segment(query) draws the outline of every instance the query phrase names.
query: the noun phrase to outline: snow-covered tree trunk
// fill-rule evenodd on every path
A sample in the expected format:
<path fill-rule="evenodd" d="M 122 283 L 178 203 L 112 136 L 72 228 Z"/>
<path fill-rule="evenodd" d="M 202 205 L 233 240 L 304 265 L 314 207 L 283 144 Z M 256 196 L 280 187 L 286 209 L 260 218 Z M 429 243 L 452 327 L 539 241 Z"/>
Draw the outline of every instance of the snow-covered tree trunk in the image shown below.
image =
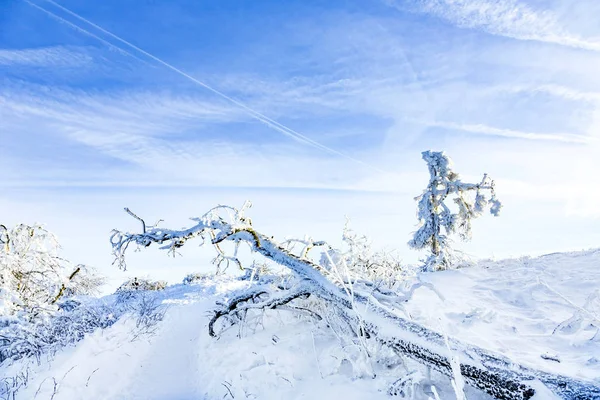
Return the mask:
<path fill-rule="evenodd" d="M 125 233 L 114 230 L 111 240 L 116 260 L 121 267 L 125 268 L 125 252 L 131 243 L 144 247 L 157 243 L 172 251 L 184 245 L 187 240 L 198 237 L 209 240 L 214 246 L 230 240 L 234 244 L 246 243 L 254 251 L 290 270 L 296 279 L 296 284 L 290 287 L 251 287 L 218 308 L 209 326 L 210 334 L 217 335 L 214 325 L 219 318 L 250 309 L 268 309 L 284 306 L 301 297 L 314 296 L 324 301 L 339 313 L 340 317 L 361 327 L 354 334 L 372 338 L 402 354 L 449 376 L 453 376 L 452 359 L 448 348 L 460 353 L 460 370 L 467 384 L 483 390 L 498 399 L 508 400 L 529 399 L 536 393 L 536 382 L 541 383 L 558 395 L 566 399 L 589 400 L 600 397 L 600 388 L 592 383 L 531 369 L 480 348 L 452 339 L 446 340 L 442 335 L 403 317 L 399 311 L 404 297 L 381 291 L 366 282 L 362 285 L 357 282 L 348 289 L 337 285 L 326 276 L 326 269 L 302 255 L 295 255 L 272 238 L 256 231 L 248 218 L 244 216 L 245 206 L 240 210 L 220 205 L 200 218 L 193 219 L 197 224 L 189 229 L 179 230 L 160 229 L 152 227 L 139 234 Z M 219 215 L 219 211 L 229 212 L 231 220 L 227 221 Z"/>

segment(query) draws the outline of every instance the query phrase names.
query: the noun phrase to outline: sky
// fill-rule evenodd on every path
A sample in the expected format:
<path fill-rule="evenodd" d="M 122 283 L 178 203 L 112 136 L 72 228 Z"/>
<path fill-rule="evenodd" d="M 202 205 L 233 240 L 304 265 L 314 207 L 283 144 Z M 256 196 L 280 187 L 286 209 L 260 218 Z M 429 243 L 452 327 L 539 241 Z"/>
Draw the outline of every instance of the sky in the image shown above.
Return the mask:
<path fill-rule="evenodd" d="M 475 220 L 473 241 L 459 247 L 474 257 L 508 257 L 598 247 L 600 243 L 600 168 L 597 163 L 600 145 L 600 2 L 593 0 L 446 0 L 212 1 L 106 0 L 99 3 L 79 0 L 0 0 L 0 171 L 0 222 L 7 224 L 42 222 L 59 236 L 66 256 L 75 262 L 93 265 L 117 282 L 126 276 L 111 265 L 109 235 L 112 228 L 136 230 L 140 227 L 122 209 L 128 207 L 149 221 L 163 219 L 166 227 L 181 228 L 216 204 L 240 206 L 247 198 L 255 205 L 249 215 L 264 232 L 281 238 L 309 236 L 339 244 L 346 216 L 355 230 L 371 237 L 375 246 L 393 250 L 408 263 L 425 256 L 405 246 L 417 223 L 415 197 L 424 189 L 429 175 L 419 153 L 426 150 L 446 151 L 465 180 L 479 180 L 484 171 L 494 178 L 504 209 L 501 217 Z M 175 281 L 197 268 L 206 269 L 213 254 L 205 248 L 172 260 L 154 250 L 132 255 L 129 274 L 146 274 Z"/>

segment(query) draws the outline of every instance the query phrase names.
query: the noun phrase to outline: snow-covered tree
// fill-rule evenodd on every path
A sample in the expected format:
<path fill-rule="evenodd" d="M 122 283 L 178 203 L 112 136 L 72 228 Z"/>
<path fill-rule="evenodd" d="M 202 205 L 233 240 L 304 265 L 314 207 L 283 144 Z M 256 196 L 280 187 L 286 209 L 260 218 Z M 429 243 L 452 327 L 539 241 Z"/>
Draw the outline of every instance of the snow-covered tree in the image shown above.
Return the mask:
<path fill-rule="evenodd" d="M 418 203 L 418 217 L 420 225 L 409 242 L 409 246 L 416 249 L 430 248 L 431 254 L 424 263 L 424 269 L 429 271 L 447 269 L 452 265 L 453 255 L 448 236 L 455 233 L 463 240 L 469 240 L 471 236 L 471 223 L 473 219 L 479 217 L 488 207 L 492 215 L 498 216 L 502 205 L 495 195 L 494 181 L 485 174 L 480 182 L 475 184 L 462 182 L 458 174 L 452 171 L 452 163 L 449 157 L 442 152 L 424 151 L 422 155 L 423 160 L 427 163 L 430 175 L 429 183 L 423 193 L 415 199 Z M 458 208 L 453 210 L 447 202 L 452 199 Z"/>
<path fill-rule="evenodd" d="M 461 382 L 456 383 L 457 392 L 461 389 L 462 383 L 482 390 L 495 398 L 505 400 L 529 400 L 535 395 L 541 383 L 562 398 L 600 398 L 600 390 L 595 383 L 535 370 L 470 344 L 462 343 L 425 327 L 404 316 L 404 304 L 410 297 L 415 288 L 425 286 L 419 281 L 406 293 L 392 291 L 365 279 L 348 281 L 346 277 L 352 278 L 352 272 L 330 260 L 328 265 L 321 265 L 310 258 L 309 251 L 316 247 L 329 247 L 323 242 L 314 242 L 309 239 L 278 242 L 275 238 L 256 231 L 250 218 L 245 217 L 249 202 L 239 209 L 228 206 L 217 206 L 198 218 L 193 218 L 194 226 L 177 230 L 143 226 L 143 233 L 131 233 L 115 230 L 110 238 L 117 264 L 125 270 L 125 254 L 130 245 L 148 247 L 155 244 L 170 252 L 175 251 L 194 239 L 211 244 L 220 257 L 229 257 L 234 264 L 241 264 L 234 251 L 232 256 L 220 247 L 228 242 L 236 248 L 241 244 L 247 244 L 252 251 L 288 270 L 286 275 L 266 277 L 259 279 L 232 293 L 216 305 L 208 327 L 210 336 L 220 336 L 233 324 L 244 323 L 254 311 L 259 314 L 269 310 L 278 309 L 298 313 L 321 323 L 335 331 L 334 325 L 341 329 L 335 333 L 349 339 L 349 347 L 362 346 L 367 340 L 396 354 L 409 358 L 456 380 L 458 375 L 462 375 Z M 394 383 L 390 394 L 402 394 L 413 379 L 405 379 L 407 374 L 403 371 L 401 379 Z M 368 247 L 357 242 L 353 245 L 359 255 Z M 300 251 L 289 248 L 291 242 L 303 245 Z M 450 354 L 449 348 L 461 357 Z"/>
<path fill-rule="evenodd" d="M 58 303 L 61 298 L 76 295 L 85 295 L 94 293 L 105 281 L 91 268 L 84 265 L 74 265 L 59 256 L 59 244 L 55 236 L 40 225 L 31 225 L 20 224 L 9 230 L 5 225 L 0 225 L 0 316 L 9 316 L 19 313 L 30 319 L 42 314 L 58 310 Z"/>

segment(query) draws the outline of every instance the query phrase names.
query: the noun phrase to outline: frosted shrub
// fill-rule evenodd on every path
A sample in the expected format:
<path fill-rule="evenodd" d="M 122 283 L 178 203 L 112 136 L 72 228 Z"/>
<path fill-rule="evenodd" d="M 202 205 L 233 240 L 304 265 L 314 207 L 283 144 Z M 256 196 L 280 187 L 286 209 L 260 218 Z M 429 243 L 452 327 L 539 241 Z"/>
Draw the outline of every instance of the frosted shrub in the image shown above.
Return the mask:
<path fill-rule="evenodd" d="M 205 281 L 207 281 L 211 276 L 210 274 L 202 273 L 192 273 L 185 276 L 182 282 L 183 284 L 188 285 Z"/>
<path fill-rule="evenodd" d="M 116 293 L 122 292 L 133 291 L 151 291 L 164 290 L 167 285 L 167 281 L 152 281 L 147 279 L 135 277 L 126 281 L 117 288 Z"/>
<path fill-rule="evenodd" d="M 0 363 L 6 360 L 14 360 L 26 357 L 38 358 L 42 355 L 52 355 L 61 348 L 75 344 L 89 334 L 98 329 L 104 329 L 111 326 L 124 316 L 134 317 L 135 327 L 131 333 L 133 338 L 153 333 L 164 316 L 165 309 L 159 300 L 155 297 L 156 292 L 146 291 L 141 291 L 138 296 L 133 296 L 127 299 L 97 300 L 89 298 L 82 298 L 78 301 L 72 300 L 61 302 L 61 309 L 55 313 L 46 315 L 33 321 L 16 316 L 0 318 Z"/>
<path fill-rule="evenodd" d="M 272 276 L 274 272 L 267 263 L 261 262 L 253 261 L 250 267 L 244 268 L 244 274 L 238 279 L 252 281 L 256 281 L 261 279 L 264 277 Z"/>
<path fill-rule="evenodd" d="M 34 357 L 38 358 L 45 353 L 52 354 L 60 348 L 78 342 L 87 334 L 98 328 L 105 328 L 113 324 L 121 313 L 106 305 L 96 305 L 84 306 L 80 305 L 70 311 L 62 310 L 48 316 L 31 321 L 16 317 L 3 319 L 0 325 L 0 362 L 9 359 L 13 360 L 25 357 Z"/>
<path fill-rule="evenodd" d="M 55 236 L 40 225 L 31 225 L 20 224 L 12 229 L 7 229 L 4 225 L 0 225 L 0 315 L 7 316 L 18 314 L 26 315 L 30 319 L 57 311 L 57 301 L 70 296 L 94 294 L 105 281 L 92 268 L 84 265 L 74 265 L 59 256 L 60 247 Z"/>
<path fill-rule="evenodd" d="M 480 182 L 476 184 L 462 182 L 458 174 L 451 170 L 451 160 L 442 152 L 424 151 L 422 155 L 423 160 L 427 163 L 430 175 L 430 179 L 428 185 L 422 194 L 416 198 L 418 205 L 417 216 L 419 220 L 419 227 L 409 242 L 409 246 L 415 249 L 429 248 L 431 253 L 424 265 L 423 269 L 427 271 L 449 269 L 453 263 L 453 254 L 448 236 L 457 233 L 462 240 L 469 240 L 471 236 L 471 223 L 473 219 L 481 216 L 487 208 L 493 216 L 498 216 L 501 208 L 501 202 L 496 198 L 494 181 L 485 174 Z M 455 210 L 451 209 L 449 199 L 455 203 Z"/>
<path fill-rule="evenodd" d="M 129 299 L 139 293 L 146 291 L 157 291 L 165 289 L 167 285 L 167 281 L 152 281 L 147 279 L 135 277 L 126 281 L 117 288 L 115 292 L 119 301 L 124 301 Z"/>
<path fill-rule="evenodd" d="M 390 252 L 380 251 L 373 250 L 371 242 L 366 236 L 358 234 L 350 228 L 347 222 L 343 229 L 342 240 L 344 245 L 344 249 L 331 249 L 321 254 L 320 264 L 329 272 L 329 276 L 336 268 L 340 274 L 344 276 L 344 281 L 351 282 L 358 280 L 371 281 L 375 283 L 391 287 L 396 283 L 403 280 L 406 276 L 411 274 L 410 270 L 401 264 L 401 261 Z"/>

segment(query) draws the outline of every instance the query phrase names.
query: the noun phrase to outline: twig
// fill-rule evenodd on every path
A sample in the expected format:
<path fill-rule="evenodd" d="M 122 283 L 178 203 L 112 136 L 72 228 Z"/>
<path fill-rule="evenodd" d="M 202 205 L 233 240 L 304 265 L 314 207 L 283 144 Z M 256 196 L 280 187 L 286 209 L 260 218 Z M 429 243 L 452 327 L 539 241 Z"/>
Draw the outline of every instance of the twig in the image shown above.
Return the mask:
<path fill-rule="evenodd" d="M 324 378 L 320 367 L 320 363 L 318 357 L 318 352 L 317 354 L 315 343 L 314 334 L 311 329 L 311 333 L 313 349 L 318 370 L 320 375 L 323 380 Z"/>
<path fill-rule="evenodd" d="M 34 399 L 38 397 L 37 396 L 39 393 L 43 384 L 44 384 L 47 379 L 50 379 L 47 377 L 45 378 L 44 378 L 38 387 L 38 389 L 36 391 L 34 395 Z"/>
<path fill-rule="evenodd" d="M 227 383 L 230 385 L 232 385 L 229 382 L 225 381 L 226 382 L 224 383 L 220 383 L 227 389 L 228 393 L 232 398 L 233 400 L 235 397 L 231 391 L 229 385 L 228 387 L 225 383 Z M 227 395 L 227 393 L 226 393 L 223 398 L 225 398 Z"/>
<path fill-rule="evenodd" d="M 65 378 L 76 366 L 75 364 L 74 366 L 69 369 L 63 376 L 60 382 L 61 384 L 62 382 Z"/>
<path fill-rule="evenodd" d="M 96 368 L 89 376 L 87 379 L 86 384 L 85 386 L 88 387 L 89 383 L 90 380 L 92 376 L 95 372 L 99 370 L 99 368 Z"/>
<path fill-rule="evenodd" d="M 143 232 L 145 235 L 146 231 L 146 226 L 145 221 L 130 210 L 129 208 L 125 207 L 124 210 L 130 215 L 141 222 L 143 227 Z"/>
<path fill-rule="evenodd" d="M 558 296 L 563 300 L 576 309 L 581 312 L 587 315 L 600 324 L 600 317 L 594 313 L 584 308 L 577 305 L 559 292 L 551 287 L 544 281 L 538 276 L 537 279 L 540 284 L 545 287 L 550 291 Z"/>
<path fill-rule="evenodd" d="M 50 400 L 53 400 L 55 396 L 58 392 L 58 383 L 54 377 L 52 379 L 54 383 L 53 393 L 52 394 L 50 398 Z"/>

